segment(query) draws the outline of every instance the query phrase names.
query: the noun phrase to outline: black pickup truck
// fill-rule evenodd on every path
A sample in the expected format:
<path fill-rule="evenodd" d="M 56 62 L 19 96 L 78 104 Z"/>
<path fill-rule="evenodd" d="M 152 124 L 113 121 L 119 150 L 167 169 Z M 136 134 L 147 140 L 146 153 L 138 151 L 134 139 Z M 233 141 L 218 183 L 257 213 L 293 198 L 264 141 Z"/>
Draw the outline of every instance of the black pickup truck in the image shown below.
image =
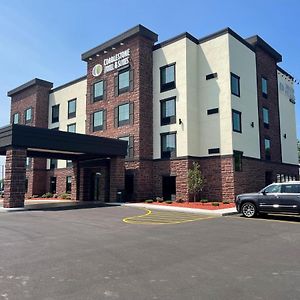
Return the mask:
<path fill-rule="evenodd" d="M 244 214 L 242 215 L 248 218 L 257 216 L 260 213 L 273 213 L 296 214 L 300 214 L 300 181 L 291 181 L 293 182 L 278 183 L 274 183 L 266 187 L 257 193 L 243 194 L 237 196 L 235 200 L 236 207 L 238 212 Z"/>

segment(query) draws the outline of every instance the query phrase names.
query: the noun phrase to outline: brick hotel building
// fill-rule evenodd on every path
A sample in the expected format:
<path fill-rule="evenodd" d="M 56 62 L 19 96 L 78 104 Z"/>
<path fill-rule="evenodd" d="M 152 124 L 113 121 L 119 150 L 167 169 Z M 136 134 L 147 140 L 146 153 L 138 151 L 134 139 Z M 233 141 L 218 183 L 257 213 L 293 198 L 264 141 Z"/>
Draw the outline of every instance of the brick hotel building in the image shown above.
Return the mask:
<path fill-rule="evenodd" d="M 82 60 L 87 66 L 87 75 L 55 88 L 51 82 L 39 79 L 35 79 L 9 92 L 11 99 L 11 123 L 51 129 L 53 134 L 56 130 L 117 139 L 128 141 L 127 156 L 119 161 L 121 168 L 118 189 L 124 190 L 127 201 L 135 201 L 161 196 L 167 199 L 173 197 L 185 199 L 189 197 L 187 174 L 194 161 L 199 163 L 206 182 L 202 196 L 211 199 L 233 199 L 237 193 L 256 191 L 274 181 L 293 180 L 298 179 L 298 164 L 293 77 L 277 65 L 282 61 L 282 56 L 258 35 L 244 39 L 229 28 L 199 39 L 188 33 L 184 33 L 161 43 L 157 43 L 158 35 L 143 26 L 139 25 L 82 54 Z M 32 196 L 50 192 L 59 194 L 72 191 L 73 197 L 82 200 L 114 201 L 115 197 L 110 190 L 114 181 L 109 175 L 111 171 L 110 158 L 106 157 L 88 160 L 79 165 L 81 182 L 74 175 L 74 161 L 36 157 L 26 159 L 26 196 Z M 74 185 L 77 189 L 81 186 L 78 193 L 73 193 Z"/>

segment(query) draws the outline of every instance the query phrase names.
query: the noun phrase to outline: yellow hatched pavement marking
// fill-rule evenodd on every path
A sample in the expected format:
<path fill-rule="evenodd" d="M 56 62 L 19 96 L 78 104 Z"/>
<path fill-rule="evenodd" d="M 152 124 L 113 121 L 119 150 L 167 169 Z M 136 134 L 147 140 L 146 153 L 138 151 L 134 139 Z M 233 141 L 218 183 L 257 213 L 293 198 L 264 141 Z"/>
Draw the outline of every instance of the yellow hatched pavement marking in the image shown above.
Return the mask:
<path fill-rule="evenodd" d="M 211 216 L 199 217 L 198 215 L 189 213 L 174 212 L 158 211 L 152 211 L 148 209 L 146 209 L 140 208 L 145 211 L 146 211 L 146 213 L 142 215 L 133 216 L 131 217 L 127 217 L 123 219 L 123 222 L 131 224 L 154 225 L 178 224 L 196 221 L 209 219 L 217 217 Z"/>

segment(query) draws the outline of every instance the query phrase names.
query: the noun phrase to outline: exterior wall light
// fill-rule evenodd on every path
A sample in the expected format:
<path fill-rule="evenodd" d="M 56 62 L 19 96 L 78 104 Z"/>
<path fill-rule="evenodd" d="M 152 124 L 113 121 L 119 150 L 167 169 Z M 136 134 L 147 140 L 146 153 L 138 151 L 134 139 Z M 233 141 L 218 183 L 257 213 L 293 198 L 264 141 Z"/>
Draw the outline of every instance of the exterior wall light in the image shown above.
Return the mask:
<path fill-rule="evenodd" d="M 182 120 L 183 119 L 179 118 L 179 123 L 180 125 L 183 124 Z"/>
<path fill-rule="evenodd" d="M 252 123 L 250 124 L 253 129 L 254 127 L 254 122 L 250 122 Z"/>

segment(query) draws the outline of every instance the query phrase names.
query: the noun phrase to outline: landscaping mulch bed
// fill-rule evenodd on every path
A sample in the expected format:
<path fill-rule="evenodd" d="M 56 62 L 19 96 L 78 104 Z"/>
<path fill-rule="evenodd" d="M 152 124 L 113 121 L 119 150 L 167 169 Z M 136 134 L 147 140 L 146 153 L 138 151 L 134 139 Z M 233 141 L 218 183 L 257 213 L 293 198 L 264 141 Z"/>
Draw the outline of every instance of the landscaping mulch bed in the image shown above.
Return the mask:
<path fill-rule="evenodd" d="M 152 203 L 148 203 L 151 204 L 167 206 L 180 207 L 201 209 L 214 210 L 230 208 L 236 207 L 234 203 L 224 204 L 221 202 L 220 201 L 219 206 L 213 206 L 210 202 L 206 203 L 194 202 L 186 202 L 182 203 L 172 202 L 172 204 L 162 203 L 158 202 L 154 202 Z"/>

